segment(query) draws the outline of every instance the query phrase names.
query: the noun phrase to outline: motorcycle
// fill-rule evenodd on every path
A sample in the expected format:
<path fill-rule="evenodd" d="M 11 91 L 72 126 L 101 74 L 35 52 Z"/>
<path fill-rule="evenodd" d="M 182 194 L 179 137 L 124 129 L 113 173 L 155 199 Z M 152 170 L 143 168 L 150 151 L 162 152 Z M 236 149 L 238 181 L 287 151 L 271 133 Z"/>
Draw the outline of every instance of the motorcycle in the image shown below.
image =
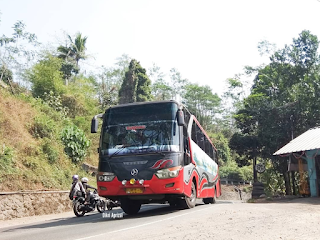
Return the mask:
<path fill-rule="evenodd" d="M 106 199 L 106 206 L 108 210 L 112 210 L 113 207 L 120 207 L 121 203 L 120 205 L 120 201 L 114 201 L 110 199 Z"/>
<path fill-rule="evenodd" d="M 77 193 L 73 198 L 73 208 L 74 214 L 78 217 L 84 216 L 84 214 L 95 210 L 95 207 L 101 213 L 103 213 L 105 211 L 105 207 L 106 205 L 104 200 L 100 199 L 100 198 L 96 190 L 91 194 L 90 195 L 90 202 L 87 204 L 85 204 L 85 196 L 80 192 Z"/>

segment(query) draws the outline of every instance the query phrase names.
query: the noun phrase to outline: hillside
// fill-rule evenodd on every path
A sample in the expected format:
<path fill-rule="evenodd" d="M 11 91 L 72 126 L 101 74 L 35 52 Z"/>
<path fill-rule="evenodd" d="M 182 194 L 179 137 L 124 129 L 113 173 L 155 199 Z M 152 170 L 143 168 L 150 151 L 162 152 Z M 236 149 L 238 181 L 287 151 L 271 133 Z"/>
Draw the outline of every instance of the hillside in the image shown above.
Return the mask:
<path fill-rule="evenodd" d="M 42 102 L 25 93 L 21 93 L 13 95 L 6 90 L 0 87 L 0 187 L 0 191 L 9 191 L 26 190 L 45 189 L 49 190 L 58 189 L 64 190 L 69 188 L 72 174 L 90 177 L 81 168 L 82 161 L 87 162 L 93 165 L 97 165 L 97 155 L 95 152 L 97 139 L 91 139 L 92 144 L 85 159 L 77 163 L 73 163 L 64 151 L 64 146 L 61 140 L 61 132 L 64 126 L 73 124 L 71 119 L 63 119 L 60 113 L 54 110 Z M 91 183 L 95 185 L 95 179 L 91 176 Z M 86 134 L 90 138 L 97 137 Z M 90 121 L 88 121 L 88 128 L 89 130 Z"/>

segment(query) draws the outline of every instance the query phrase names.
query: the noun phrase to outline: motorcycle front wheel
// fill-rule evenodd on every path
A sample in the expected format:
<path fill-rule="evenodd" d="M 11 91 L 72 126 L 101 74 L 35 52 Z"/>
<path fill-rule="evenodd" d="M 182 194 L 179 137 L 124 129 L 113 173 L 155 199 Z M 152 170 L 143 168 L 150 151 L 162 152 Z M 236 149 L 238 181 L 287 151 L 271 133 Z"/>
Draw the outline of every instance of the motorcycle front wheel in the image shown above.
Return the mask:
<path fill-rule="evenodd" d="M 97 206 L 96 204 L 98 212 L 103 213 L 105 210 L 105 201 L 104 200 L 100 200 L 97 202 Z"/>
<path fill-rule="evenodd" d="M 81 217 L 84 216 L 85 212 L 85 210 L 81 210 L 81 203 L 77 201 L 76 201 L 73 206 L 73 209 L 74 213 L 77 217 Z"/>

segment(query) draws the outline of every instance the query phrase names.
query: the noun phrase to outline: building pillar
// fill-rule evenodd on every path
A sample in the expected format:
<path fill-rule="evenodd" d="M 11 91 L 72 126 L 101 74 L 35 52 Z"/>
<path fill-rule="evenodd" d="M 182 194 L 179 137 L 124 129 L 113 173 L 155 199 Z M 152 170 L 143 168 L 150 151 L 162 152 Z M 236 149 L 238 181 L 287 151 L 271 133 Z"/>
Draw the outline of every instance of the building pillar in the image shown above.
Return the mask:
<path fill-rule="evenodd" d="M 311 197 L 318 197 L 319 195 L 318 188 L 316 171 L 315 162 L 315 155 L 317 154 L 318 150 L 308 150 L 310 151 L 306 151 L 306 158 L 308 167 L 309 181 Z"/>

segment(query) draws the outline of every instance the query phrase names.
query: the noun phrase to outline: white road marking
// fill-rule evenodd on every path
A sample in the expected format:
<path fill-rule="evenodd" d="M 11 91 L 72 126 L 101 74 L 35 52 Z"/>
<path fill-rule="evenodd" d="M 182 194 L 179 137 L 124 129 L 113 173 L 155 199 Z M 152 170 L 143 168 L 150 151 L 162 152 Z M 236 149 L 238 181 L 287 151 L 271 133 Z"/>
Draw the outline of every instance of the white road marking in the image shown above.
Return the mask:
<path fill-rule="evenodd" d="M 82 238 L 74 239 L 77 240 L 84 240 L 93 238 L 103 236 L 103 235 L 115 233 L 124 231 L 141 227 L 157 223 L 164 221 L 170 220 L 176 218 L 190 214 L 197 212 L 203 211 L 204 210 L 208 210 L 206 209 L 214 206 L 213 204 L 212 206 L 197 210 L 193 211 L 190 211 L 186 213 L 182 214 L 167 218 L 151 222 L 135 226 L 121 229 L 113 231 L 100 234 L 90 236 Z"/>

